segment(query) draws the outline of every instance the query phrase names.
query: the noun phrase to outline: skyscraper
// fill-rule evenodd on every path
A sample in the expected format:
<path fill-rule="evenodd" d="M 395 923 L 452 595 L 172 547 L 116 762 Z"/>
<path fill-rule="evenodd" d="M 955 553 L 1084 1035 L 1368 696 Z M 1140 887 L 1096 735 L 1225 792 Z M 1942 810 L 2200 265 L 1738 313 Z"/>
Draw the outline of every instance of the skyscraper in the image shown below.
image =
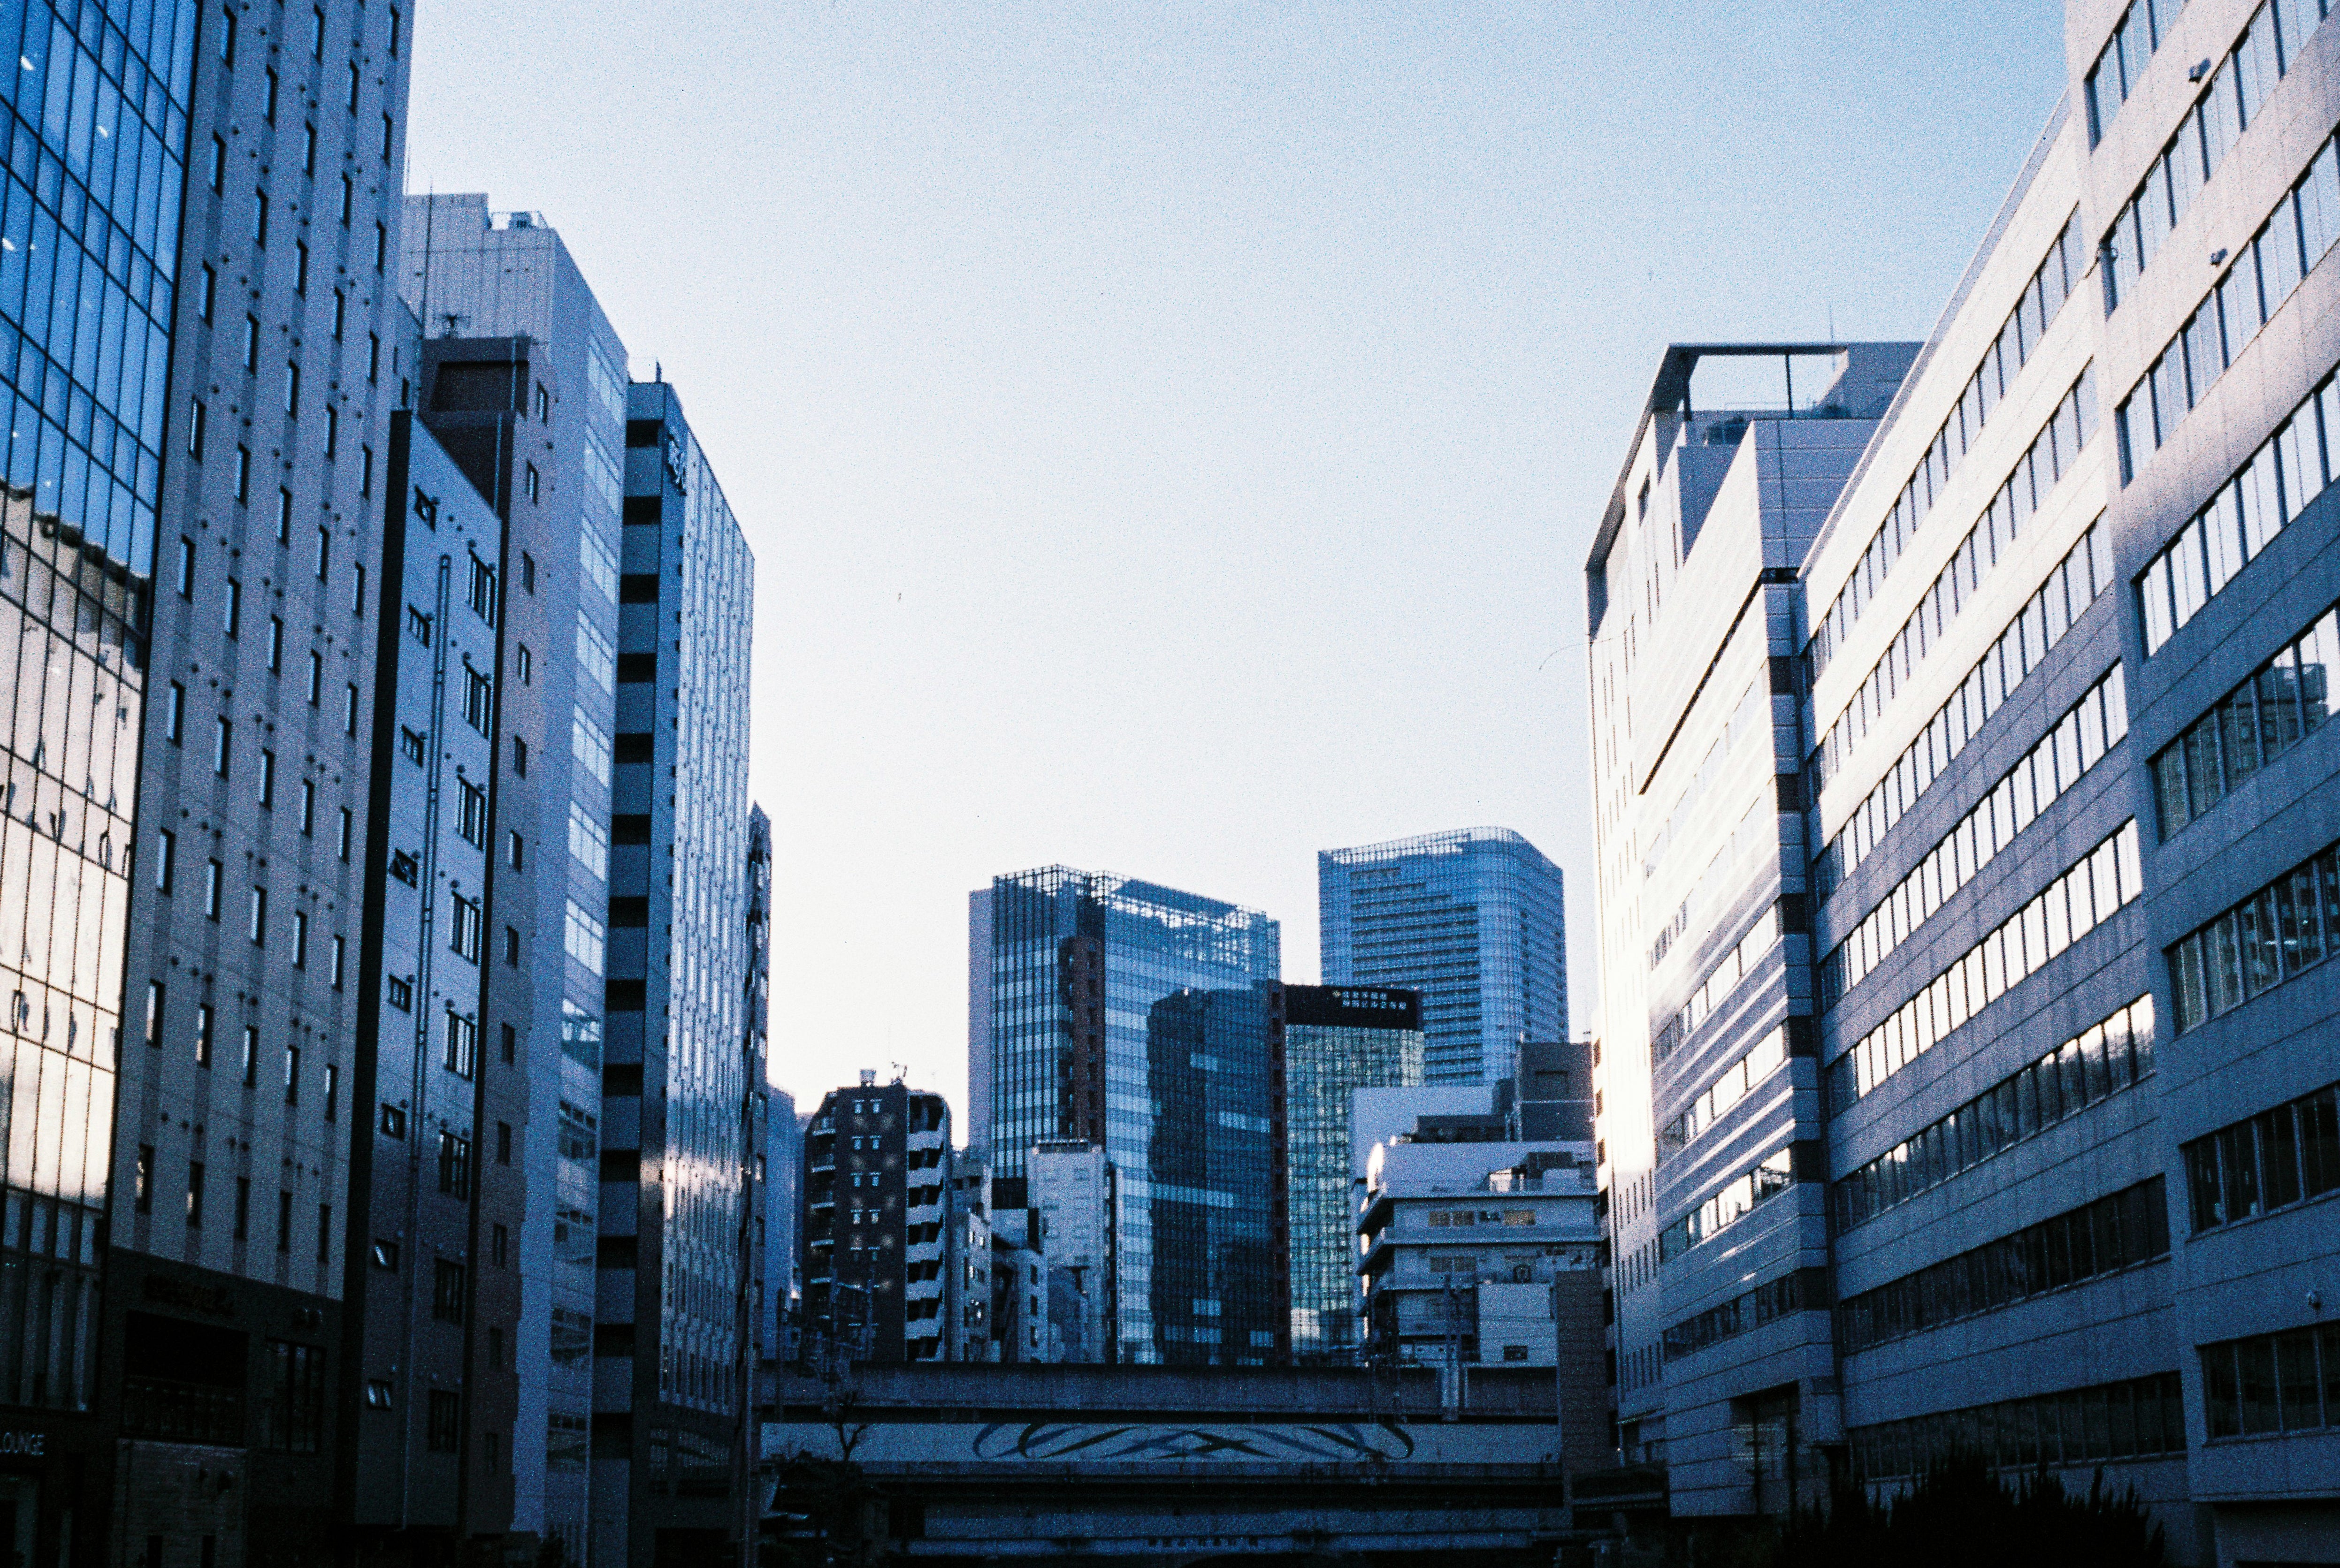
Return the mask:
<path fill-rule="evenodd" d="M 755 1165 L 740 1109 L 764 1068 L 748 1063 L 749 947 L 749 657 L 752 634 L 753 557 L 672 387 L 660 381 L 629 388 L 611 804 L 607 1059 L 603 1074 L 602 1300 L 616 1308 L 596 1324 L 596 1358 L 631 1358 L 610 1373 L 633 1390 L 625 1408 L 596 1407 L 596 1551 L 648 1563 L 659 1551 L 719 1550 L 738 1519 L 707 1484 L 734 1474 L 747 1398 L 739 1300 L 746 1175 Z"/>
<path fill-rule="evenodd" d="M 322 1552 L 343 1443 L 327 1390 L 342 1367 L 356 998 L 349 983 L 363 896 L 349 825 L 366 813 L 380 463 L 399 389 L 386 255 L 402 175 L 406 71 L 399 13 L 332 0 L 289 17 L 193 5 L 17 7 L 0 25 L 25 69 L 10 83 L 17 125 L 0 301 L 30 351 L 12 356 L 16 404 L 6 548 L 45 557 L 34 572 L 0 569 L 32 616 L 56 628 L 48 656 L 10 664 L 20 735 L 11 818 L 46 828 L 45 851 L 0 848 L 17 1010 L 17 1088 L 24 1152 L 7 1179 L 55 1203 L 55 1261 L 30 1272 L 8 1258 L 7 1332 L 27 1349 L 13 1399 L 88 1409 L 87 1355 L 95 1337 L 122 1475 L 143 1474 L 161 1443 L 199 1443 L 205 1468 L 241 1484 L 196 1518 L 145 1512 L 164 1489 L 128 1485 L 124 1505 L 75 1509 L 84 1540 L 259 1532 L 288 1552 Z M 97 994 L 138 1010 L 131 1038 L 99 1050 L 91 1018 L 64 1000 Z M 109 1298 L 101 1317 L 85 1288 L 110 1163 Z M 19 1549 L 52 1553 L 66 1498 L 27 1510 Z M 87 1153 L 68 1191 L 57 1154 Z M 58 1144 L 64 1118 L 92 1129 Z"/>
<path fill-rule="evenodd" d="M 1320 935 L 1324 984 L 1400 986 L 1421 993 L 1424 1082 L 1494 1082 L 1512 1074 L 1513 1056 L 1522 1040 L 1564 1040 L 1568 1029 L 1562 880 L 1561 871 L 1522 836 L 1504 828 L 1478 828 L 1319 853 Z"/>
<path fill-rule="evenodd" d="M 1338 1358 L 1353 1352 L 1360 1343 L 1352 1149 L 1353 1101 L 1355 1090 L 1417 1087 L 1422 1083 L 1421 1002 L 1417 993 L 1394 988 L 1297 986 L 1284 987 L 1291 1346 L 1295 1358 Z"/>
<path fill-rule="evenodd" d="M 1108 1311 L 1119 1360 L 1234 1364 L 1281 1358 L 1289 1333 L 1283 1214 L 1283 1023 L 1277 922 L 1253 910 L 1134 879 L 1052 867 L 997 878 L 970 897 L 970 1098 L 986 1118 L 969 1134 L 988 1159 L 993 1183 L 1026 1176 L 1026 1154 L 1035 1144 L 1078 1138 L 1102 1146 L 1114 1173 L 1115 1269 Z"/>

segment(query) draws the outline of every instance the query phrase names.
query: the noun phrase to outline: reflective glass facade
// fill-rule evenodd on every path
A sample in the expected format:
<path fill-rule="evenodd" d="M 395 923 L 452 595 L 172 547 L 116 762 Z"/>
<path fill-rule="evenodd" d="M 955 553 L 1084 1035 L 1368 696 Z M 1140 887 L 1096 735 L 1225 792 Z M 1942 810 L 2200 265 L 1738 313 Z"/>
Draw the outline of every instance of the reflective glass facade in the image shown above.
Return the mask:
<path fill-rule="evenodd" d="M 1386 987 L 1286 987 L 1285 1044 L 1291 1340 L 1294 1358 L 1338 1357 L 1359 1344 L 1359 1294 L 1352 1147 L 1352 1094 L 1358 1089 L 1418 1088 L 1423 1072 L 1420 998 L 1413 992 Z"/>
<path fill-rule="evenodd" d="M 1522 836 L 1506 829 L 1480 827 L 1319 853 L 1321 969 L 1326 985 L 1396 985 L 1421 992 L 1426 1082 L 1492 1082 L 1510 1076 L 1519 1042 L 1568 1039 L 1562 880 L 1561 871 Z"/>
<path fill-rule="evenodd" d="M 5 1006 L 5 1201 L 0 1233 L 0 1402 L 74 1412 L 92 1408 L 99 1221 L 106 1197 L 123 1003 L 124 931 L 134 860 L 132 822 L 146 675 L 145 621 L 152 575 L 195 7 L 124 3 L 0 5 L 0 29 L 12 65 L 0 78 L 8 177 L 0 224 L 0 387 L 11 396 L 10 445 L 0 518 L 0 707 L 8 716 L 5 825 L 0 825 L 0 1006 Z M 188 1169 L 164 1170 L 144 1148 L 134 1153 L 125 1208 L 186 1200 Z M 30 1513 L 17 1538 L 30 1550 Z"/>
<path fill-rule="evenodd" d="M 627 1149 L 620 1129 L 637 1140 L 636 1181 L 615 1181 L 604 1152 L 602 1237 L 631 1237 L 632 1392 L 631 1459 L 623 1497 L 595 1484 L 597 1552 L 612 1552 L 620 1518 L 630 1560 L 645 1560 L 661 1528 L 726 1524 L 729 1516 L 702 1498 L 729 1484 L 747 1397 L 740 1305 L 747 1265 L 739 1247 L 749 1198 L 741 1177 L 756 1159 L 741 1109 L 749 1092 L 749 700 L 754 563 L 738 522 L 670 386 L 659 381 L 629 388 L 617 656 L 608 996 L 610 1065 L 640 1063 L 638 1074 L 605 1074 L 605 1150 Z M 604 1269 L 602 1304 L 610 1307 L 617 1271 Z"/>
<path fill-rule="evenodd" d="M 988 967 L 987 1026 L 975 1031 L 970 1076 L 984 1084 L 987 1125 L 976 1129 L 997 1177 L 1021 1177 L 1032 1144 L 1073 1137 L 1102 1143 L 1116 1173 L 1115 1315 L 1123 1361 L 1232 1363 L 1277 1356 L 1286 1336 L 1275 1216 L 1260 1199 L 1280 1178 L 1272 1088 L 1283 1045 L 1279 994 L 1266 988 L 1280 966 L 1280 927 L 1261 912 L 1148 883 L 1052 867 L 999 878 L 974 901 L 974 929 L 990 935 L 973 960 Z"/>

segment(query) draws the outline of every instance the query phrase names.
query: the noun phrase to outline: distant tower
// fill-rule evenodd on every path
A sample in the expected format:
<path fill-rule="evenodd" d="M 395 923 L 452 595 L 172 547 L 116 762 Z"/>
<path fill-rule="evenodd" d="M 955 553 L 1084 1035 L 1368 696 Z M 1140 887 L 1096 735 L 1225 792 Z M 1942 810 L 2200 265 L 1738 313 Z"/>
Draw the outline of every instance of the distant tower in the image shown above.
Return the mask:
<path fill-rule="evenodd" d="M 1420 991 L 1427 1083 L 1494 1082 L 1511 1076 L 1522 1040 L 1561 1040 L 1569 1037 L 1562 880 L 1561 870 L 1520 834 L 1502 828 L 1475 828 L 1318 853 L 1322 973 L 1326 985 L 1393 985 Z"/>

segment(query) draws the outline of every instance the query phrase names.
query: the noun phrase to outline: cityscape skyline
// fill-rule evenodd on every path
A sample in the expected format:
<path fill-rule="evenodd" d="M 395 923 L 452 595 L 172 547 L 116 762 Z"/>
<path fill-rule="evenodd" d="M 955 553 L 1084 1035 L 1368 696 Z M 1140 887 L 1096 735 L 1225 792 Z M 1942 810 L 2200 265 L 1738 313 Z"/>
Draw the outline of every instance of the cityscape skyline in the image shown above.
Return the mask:
<path fill-rule="evenodd" d="M 1119 868 L 1263 909 L 1284 923 L 1287 981 L 1316 981 L 1315 853 L 1482 823 L 1514 828 L 1591 888 L 1578 568 L 1648 365 L 1666 340 L 1828 335 L 1925 336 L 2060 88 L 2061 6 L 2038 0 L 1961 8 L 1873 5 L 1840 26 L 1769 3 L 1711 32 L 1572 6 L 1538 18 L 1435 11 L 1354 21 L 1203 19 L 1178 32 L 1147 19 L 932 13 L 917 29 L 854 7 L 730 17 L 438 9 L 417 31 L 411 190 L 489 191 L 498 204 L 541 210 L 579 256 L 646 380 L 662 361 L 744 511 L 761 573 L 754 707 L 791 720 L 757 726 L 752 794 L 775 810 L 776 883 L 803 890 L 777 911 L 774 989 L 798 998 L 771 1056 L 798 1105 L 896 1060 L 964 1111 L 963 892 L 1004 868 L 1062 863 Z M 1571 1009 L 1580 1030 L 1598 1003 L 1581 898 L 1572 932 Z M 588 83 L 660 114 L 581 125 L 569 108 Z M 1232 738 L 1254 756 L 1220 779 L 1199 761 Z M 1955 104 L 1924 85 L 1947 57 L 1965 66 Z M 898 999 L 874 1024 L 842 1001 L 864 990 Z M 1771 64 L 1748 74 L 1727 43 L 1745 29 Z M 1813 255 L 1862 257 L 1813 290 Z M 1069 608 L 1022 619 L 1000 609 L 1027 595 Z M 1339 628 L 1371 622 L 1375 647 L 1353 657 Z M 1028 764 L 1045 750 L 1085 760 L 1043 779 Z"/>
<path fill-rule="evenodd" d="M 413 0 L 30 0 L 0 6 L 0 1524 L 21 1568 L 803 1568 L 949 1554 L 1175 1568 L 1373 1556 L 1527 1568 L 1778 1568 L 1918 1554 L 2201 1568 L 2340 1561 L 2340 0 L 1857 0 L 1817 16 L 1786 0 L 1670 26 L 1591 9 L 1247 13 L 691 10 L 417 20 Z"/>

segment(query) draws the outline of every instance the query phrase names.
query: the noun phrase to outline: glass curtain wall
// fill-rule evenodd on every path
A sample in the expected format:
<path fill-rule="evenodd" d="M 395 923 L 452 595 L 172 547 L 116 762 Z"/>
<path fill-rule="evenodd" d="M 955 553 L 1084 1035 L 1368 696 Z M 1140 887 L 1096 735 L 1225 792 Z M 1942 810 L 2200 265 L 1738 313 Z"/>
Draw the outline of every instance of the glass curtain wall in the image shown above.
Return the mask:
<path fill-rule="evenodd" d="M 8 716 L 5 824 L 0 824 L 0 1006 L 5 1006 L 5 1203 L 0 1235 L 0 1401 L 70 1410 L 89 1408 L 99 1224 L 109 1167 L 139 736 L 142 733 L 147 604 L 153 557 L 195 13 L 193 4 L 26 4 L 0 2 L 0 39 L 13 65 L 0 76 L 7 177 L 0 229 L 0 388 L 10 399 L 5 491 L 0 494 L 0 704 Z M 160 1177 L 149 1154 L 138 1160 L 133 1203 L 152 1204 Z M 155 855 L 144 874 L 172 877 L 170 859 Z"/>

